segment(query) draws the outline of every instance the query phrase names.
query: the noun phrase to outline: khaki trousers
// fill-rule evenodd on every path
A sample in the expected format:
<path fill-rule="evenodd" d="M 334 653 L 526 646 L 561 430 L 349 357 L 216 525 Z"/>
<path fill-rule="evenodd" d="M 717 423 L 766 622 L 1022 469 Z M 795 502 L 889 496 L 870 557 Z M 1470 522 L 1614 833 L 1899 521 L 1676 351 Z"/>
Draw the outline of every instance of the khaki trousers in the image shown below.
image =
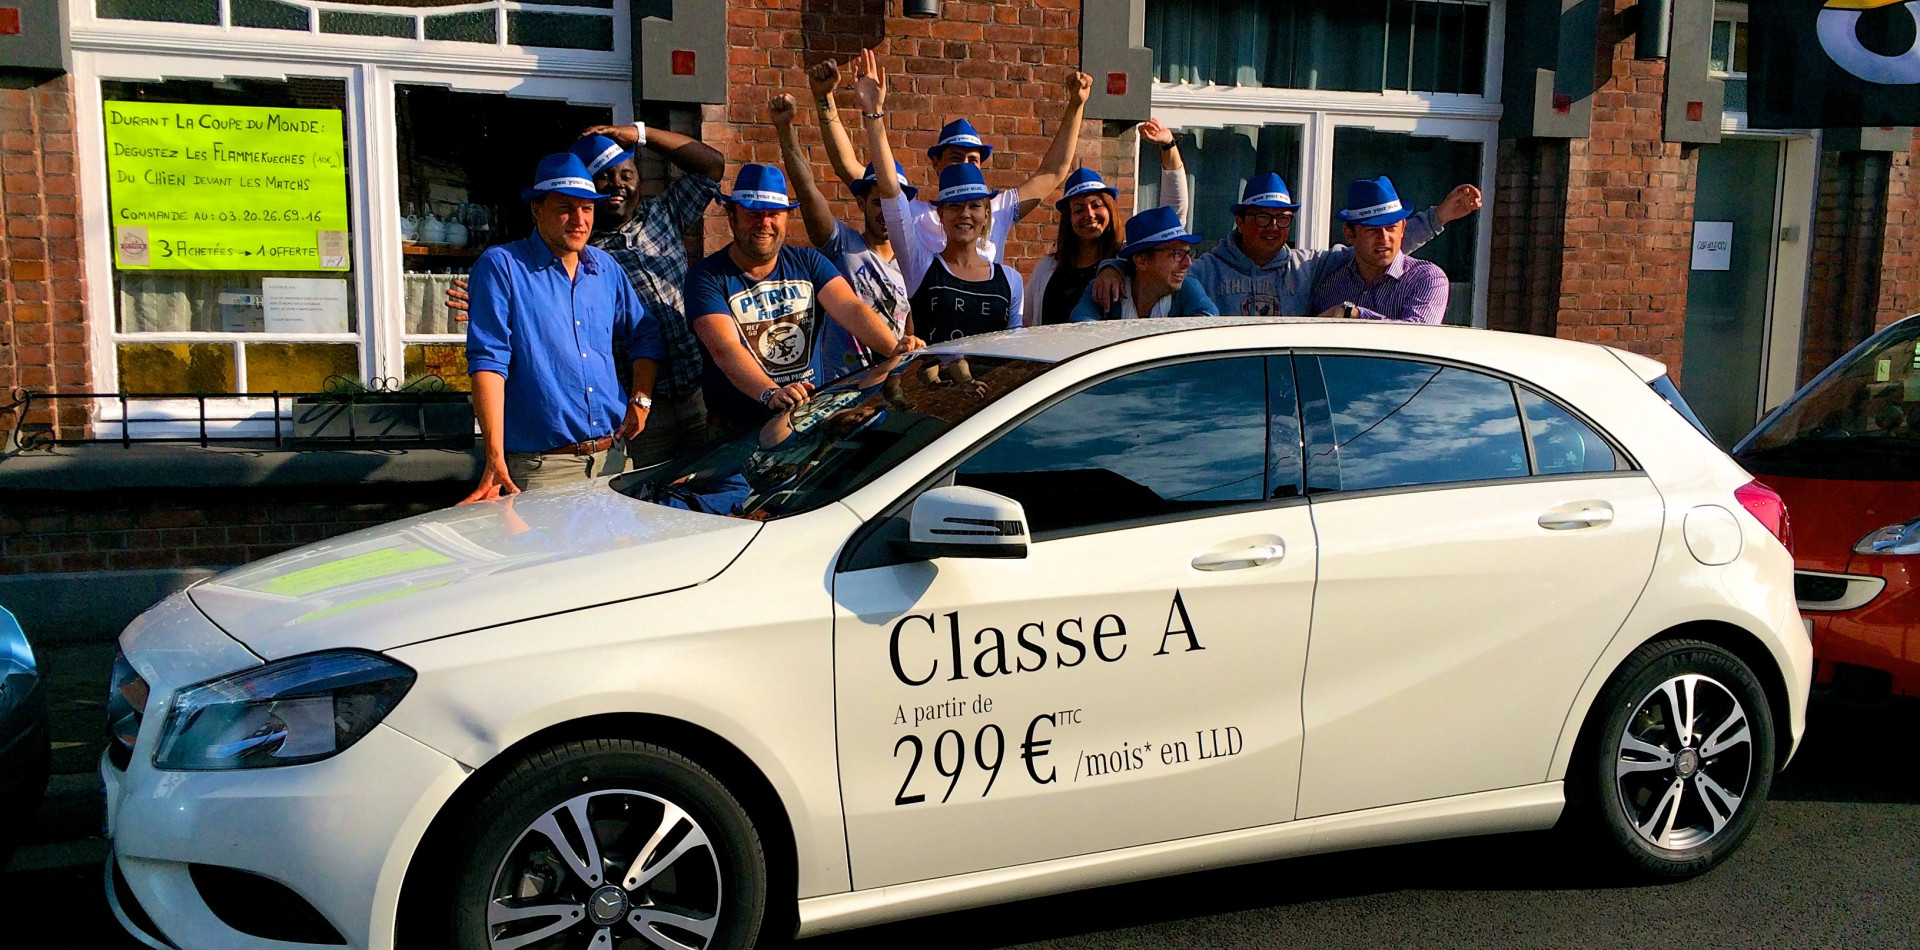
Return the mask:
<path fill-rule="evenodd" d="M 506 453 L 509 476 L 521 490 L 527 491 L 585 481 L 603 474 L 610 474 L 609 450 L 587 455 L 552 455 L 525 453 Z"/>

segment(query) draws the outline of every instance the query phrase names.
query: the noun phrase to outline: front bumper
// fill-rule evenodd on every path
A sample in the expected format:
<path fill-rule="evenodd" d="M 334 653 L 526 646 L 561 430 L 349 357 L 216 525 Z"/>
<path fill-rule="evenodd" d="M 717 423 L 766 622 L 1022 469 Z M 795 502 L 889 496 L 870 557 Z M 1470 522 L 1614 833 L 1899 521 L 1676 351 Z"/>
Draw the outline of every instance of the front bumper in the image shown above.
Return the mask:
<path fill-rule="evenodd" d="M 468 773 L 457 762 L 388 727 L 379 726 L 348 750 L 331 759 L 287 768 L 198 772 L 154 770 L 149 742 L 142 740 L 125 772 L 103 758 L 100 771 L 106 786 L 112 857 L 126 884 L 118 902 L 138 904 L 121 915 L 123 924 L 144 914 L 157 933 L 146 935 L 181 948 L 213 947 L 270 950 L 289 944 L 237 928 L 231 914 L 223 918 L 196 881 L 193 865 L 248 872 L 289 888 L 354 948 L 391 947 L 401 884 L 412 856 L 430 821 Z"/>

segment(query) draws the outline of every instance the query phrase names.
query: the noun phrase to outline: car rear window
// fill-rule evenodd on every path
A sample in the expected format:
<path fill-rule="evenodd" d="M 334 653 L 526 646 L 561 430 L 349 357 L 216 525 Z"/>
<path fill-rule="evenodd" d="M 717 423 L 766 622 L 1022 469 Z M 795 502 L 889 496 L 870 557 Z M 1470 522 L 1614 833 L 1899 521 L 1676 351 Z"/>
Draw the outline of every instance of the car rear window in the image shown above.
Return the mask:
<path fill-rule="evenodd" d="M 1735 458 L 1752 473 L 1815 478 L 1920 481 L 1920 321 L 1907 321 L 1884 330 L 1844 357 L 1768 417 L 1734 448 Z"/>

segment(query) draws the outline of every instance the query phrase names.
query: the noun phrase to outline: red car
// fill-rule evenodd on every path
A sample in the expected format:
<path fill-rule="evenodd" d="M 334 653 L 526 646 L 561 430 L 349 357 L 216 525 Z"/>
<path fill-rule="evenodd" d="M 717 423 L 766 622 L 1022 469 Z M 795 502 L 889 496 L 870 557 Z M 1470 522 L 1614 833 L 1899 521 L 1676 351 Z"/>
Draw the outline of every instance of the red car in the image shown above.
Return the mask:
<path fill-rule="evenodd" d="M 1736 445 L 1732 454 L 1748 470 L 1783 497 L 1793 517 L 1797 601 L 1810 626 L 1816 661 L 1816 682 L 1849 692 L 1920 697 L 1920 521 L 1920 315 L 1914 315 L 1875 334 L 1808 383 Z"/>

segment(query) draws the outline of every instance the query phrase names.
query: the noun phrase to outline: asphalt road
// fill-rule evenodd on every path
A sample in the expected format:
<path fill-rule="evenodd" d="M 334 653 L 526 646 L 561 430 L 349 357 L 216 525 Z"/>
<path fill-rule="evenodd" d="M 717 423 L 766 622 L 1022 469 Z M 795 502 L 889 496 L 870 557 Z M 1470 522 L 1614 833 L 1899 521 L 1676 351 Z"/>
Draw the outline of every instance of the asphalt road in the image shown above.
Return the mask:
<path fill-rule="evenodd" d="M 1304 858 L 1089 891 L 804 941 L 795 950 L 895 947 L 935 950 L 983 948 L 1383 948 L 1587 948 L 1920 947 L 1920 703 L 1877 708 L 1817 704 L 1802 754 L 1780 778 L 1760 823 L 1739 854 L 1708 875 L 1672 886 L 1621 886 L 1595 878 L 1547 834 L 1506 835 Z M 0 874 L 0 920 L 45 922 L 63 934 L 66 946 L 137 948 L 116 926 L 104 904 L 98 867 L 18 871 Z"/>

